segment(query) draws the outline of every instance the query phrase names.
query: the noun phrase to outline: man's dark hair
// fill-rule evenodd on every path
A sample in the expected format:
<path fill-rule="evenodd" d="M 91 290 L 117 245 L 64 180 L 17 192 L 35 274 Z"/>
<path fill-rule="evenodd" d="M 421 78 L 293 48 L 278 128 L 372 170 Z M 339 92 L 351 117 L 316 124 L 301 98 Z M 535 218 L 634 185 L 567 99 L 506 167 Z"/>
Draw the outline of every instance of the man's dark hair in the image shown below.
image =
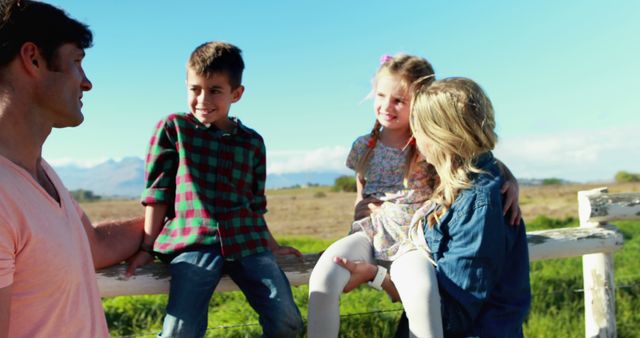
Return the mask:
<path fill-rule="evenodd" d="M 61 9 L 45 3 L 28 0 L 0 0 L 0 69 L 11 62 L 18 54 L 23 44 L 27 42 L 31 42 L 38 46 L 40 52 L 50 67 L 55 57 L 56 52 L 61 45 L 68 43 L 74 43 L 78 48 L 85 49 L 92 45 L 93 36 L 87 25 L 71 18 Z"/>

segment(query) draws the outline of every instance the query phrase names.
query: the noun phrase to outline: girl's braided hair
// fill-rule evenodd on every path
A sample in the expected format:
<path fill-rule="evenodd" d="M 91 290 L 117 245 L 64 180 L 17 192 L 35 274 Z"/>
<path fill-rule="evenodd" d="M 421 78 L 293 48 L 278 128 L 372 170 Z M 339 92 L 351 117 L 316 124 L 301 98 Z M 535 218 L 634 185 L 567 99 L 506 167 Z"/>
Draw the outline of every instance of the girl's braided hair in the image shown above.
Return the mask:
<path fill-rule="evenodd" d="M 414 83 L 419 80 L 422 84 L 434 81 L 434 71 L 432 66 L 425 58 L 400 53 L 393 56 L 386 55 L 382 57 L 380 66 L 373 80 L 373 91 L 380 76 L 385 75 L 390 75 L 399 79 L 403 88 L 410 93 L 412 92 Z M 367 143 L 367 148 L 364 154 L 356 165 L 356 171 L 361 180 L 369 167 L 374 148 L 379 140 L 382 126 L 376 118 Z M 414 142 L 410 142 L 406 150 L 405 179 L 412 170 L 416 162 L 419 153 L 416 148 Z"/>

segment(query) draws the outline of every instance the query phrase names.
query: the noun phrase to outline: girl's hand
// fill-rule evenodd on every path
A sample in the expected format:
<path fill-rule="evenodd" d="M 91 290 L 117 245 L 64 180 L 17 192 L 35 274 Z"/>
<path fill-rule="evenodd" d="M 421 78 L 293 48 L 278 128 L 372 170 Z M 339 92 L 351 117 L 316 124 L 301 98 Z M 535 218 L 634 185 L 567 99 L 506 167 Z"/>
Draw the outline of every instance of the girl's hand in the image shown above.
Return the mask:
<path fill-rule="evenodd" d="M 519 224 L 521 219 L 522 215 L 519 205 L 519 187 L 517 182 L 514 177 L 514 179 L 509 179 L 505 181 L 501 189 L 503 196 L 503 214 L 506 215 L 509 213 L 509 224 L 514 225 Z"/>
<path fill-rule="evenodd" d="M 154 259 L 150 253 L 140 250 L 126 261 L 129 265 L 125 274 L 125 277 L 128 278 L 134 275 L 137 268 L 145 265 L 151 263 Z"/>
<path fill-rule="evenodd" d="M 354 221 L 362 219 L 367 217 L 380 206 L 383 202 L 376 198 L 372 197 L 368 197 L 362 199 L 356 204 L 354 214 Z"/>
<path fill-rule="evenodd" d="M 378 267 L 372 264 L 364 262 L 358 262 L 350 261 L 345 258 L 340 257 L 336 256 L 333 260 L 337 264 L 344 268 L 350 272 L 350 277 L 348 281 L 343 290 L 345 293 L 349 292 L 360 285 L 368 282 L 369 281 L 373 280 L 376 275 Z"/>

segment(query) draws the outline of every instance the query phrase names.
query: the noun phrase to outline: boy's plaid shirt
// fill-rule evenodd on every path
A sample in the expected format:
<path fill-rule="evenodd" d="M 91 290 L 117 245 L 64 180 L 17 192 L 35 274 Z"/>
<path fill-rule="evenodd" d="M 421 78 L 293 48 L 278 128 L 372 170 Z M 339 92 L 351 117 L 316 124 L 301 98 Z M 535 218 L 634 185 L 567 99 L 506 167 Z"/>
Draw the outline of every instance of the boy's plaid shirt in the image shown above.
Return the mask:
<path fill-rule="evenodd" d="M 242 125 L 238 119 L 232 118 L 237 127 L 230 132 L 224 132 L 213 126 L 207 127 L 190 114 L 172 114 L 158 123 L 151 139 L 146 159 L 145 186 L 141 199 L 143 205 L 161 203 L 168 205 L 167 220 L 154 245 L 154 251 L 169 254 L 193 245 L 208 245 L 220 242 L 223 255 L 228 258 L 238 258 L 268 250 L 269 233 L 263 216 L 266 211 L 265 183 L 266 175 L 266 157 L 263 139 L 257 132 Z"/>

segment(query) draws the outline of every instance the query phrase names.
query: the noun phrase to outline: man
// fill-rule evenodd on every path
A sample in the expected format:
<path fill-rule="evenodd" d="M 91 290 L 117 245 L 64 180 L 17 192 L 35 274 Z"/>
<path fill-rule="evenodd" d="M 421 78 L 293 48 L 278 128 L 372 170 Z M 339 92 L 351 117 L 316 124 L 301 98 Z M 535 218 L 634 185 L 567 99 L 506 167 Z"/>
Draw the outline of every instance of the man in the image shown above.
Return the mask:
<path fill-rule="evenodd" d="M 98 291 L 94 269 L 118 263 L 137 251 L 141 241 L 143 223 L 141 219 L 109 223 L 93 226 L 86 215 L 72 198 L 53 170 L 41 156 L 43 145 L 52 129 L 76 126 L 83 122 L 82 94 L 93 86 L 84 73 L 81 62 L 84 56 L 84 49 L 91 46 L 93 36 L 86 25 L 70 18 L 61 10 L 47 4 L 26 0 L 2 1 L 0 11 L 0 287 L 0 337 L 108 337 L 108 331 Z"/>

